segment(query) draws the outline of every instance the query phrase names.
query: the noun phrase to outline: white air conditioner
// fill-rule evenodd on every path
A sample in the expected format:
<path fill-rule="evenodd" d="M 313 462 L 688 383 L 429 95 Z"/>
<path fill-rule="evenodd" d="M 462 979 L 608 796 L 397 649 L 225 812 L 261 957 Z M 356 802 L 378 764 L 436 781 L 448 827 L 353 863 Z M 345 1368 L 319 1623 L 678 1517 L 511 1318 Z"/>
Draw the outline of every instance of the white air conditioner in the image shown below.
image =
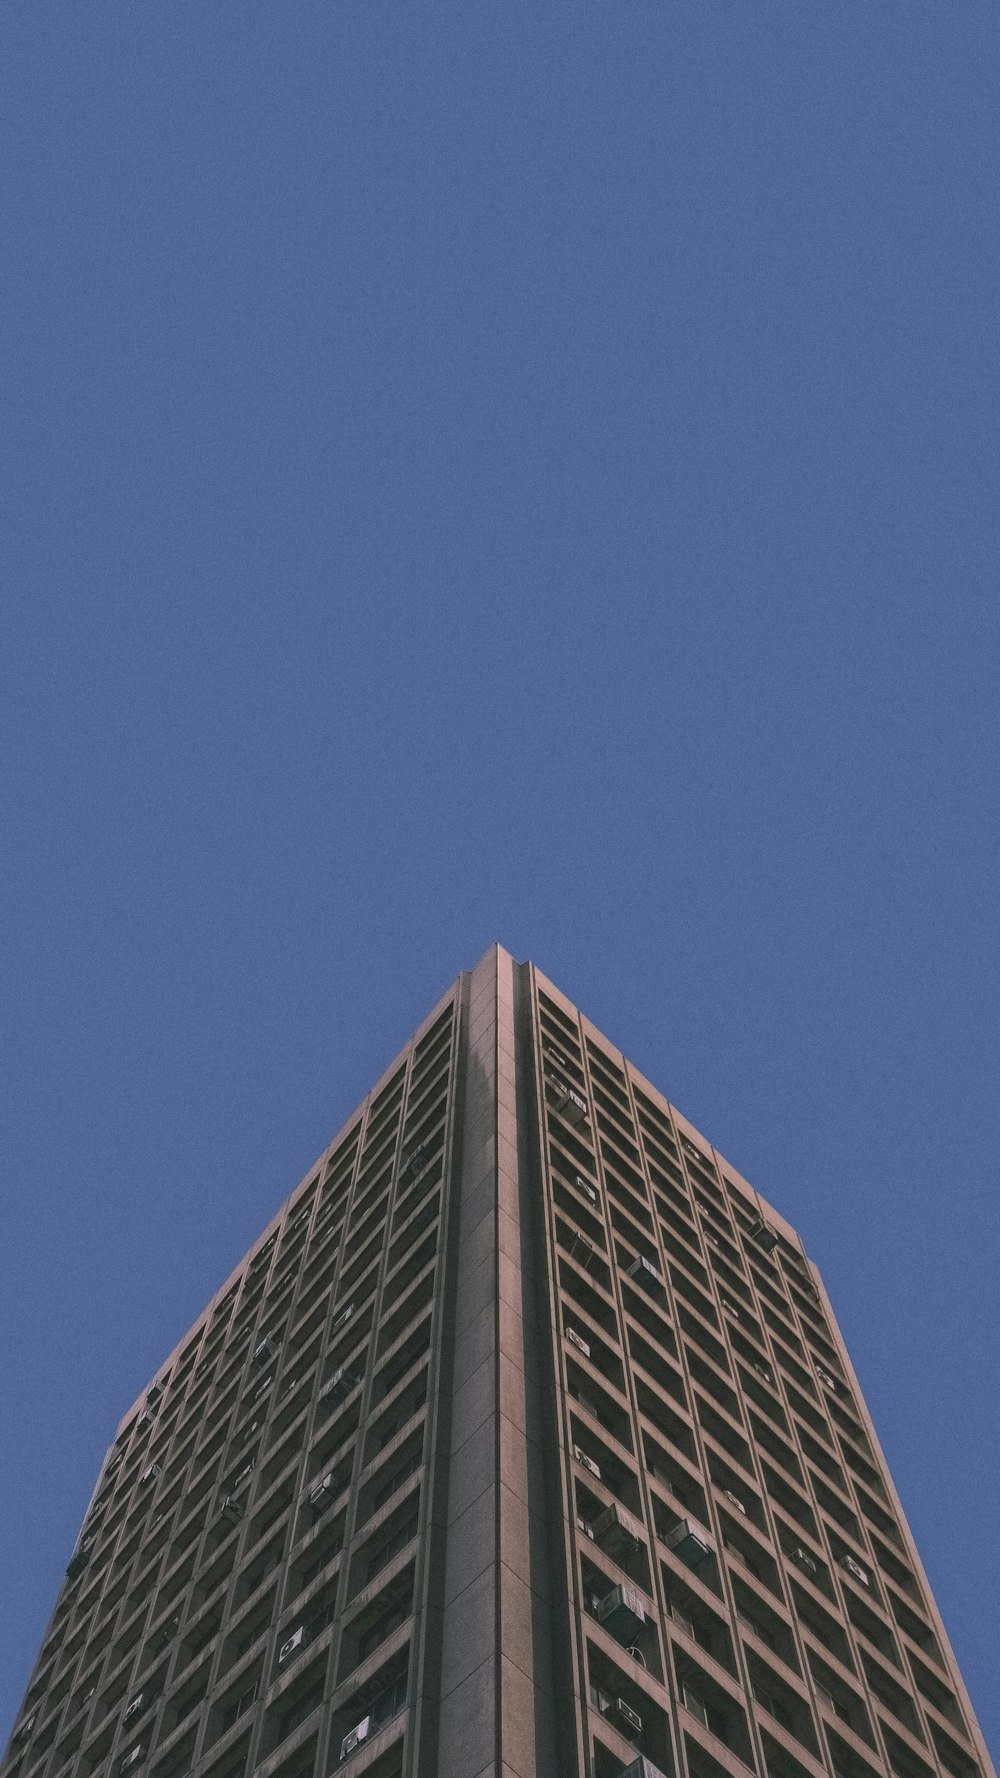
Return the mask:
<path fill-rule="evenodd" d="M 724 1491 L 724 1496 L 736 1509 L 743 1516 L 747 1516 L 747 1509 L 745 1505 L 736 1494 L 728 1489 Z"/>
<path fill-rule="evenodd" d="M 239 1522 L 243 1515 L 243 1508 L 240 1502 L 231 1494 L 227 1494 L 221 1502 L 219 1509 L 219 1516 L 233 1523 Z"/>
<path fill-rule="evenodd" d="M 335 1495 L 335 1476 L 330 1472 L 320 1480 L 310 1491 L 308 1497 L 309 1506 L 316 1510 L 320 1510 L 331 1503 Z"/>
<path fill-rule="evenodd" d="M 612 1698 L 603 1713 L 610 1722 L 628 1737 L 642 1735 L 642 1717 L 622 1698 Z"/>
<path fill-rule="evenodd" d="M 654 1297 L 662 1297 L 665 1293 L 664 1281 L 656 1266 L 640 1255 L 628 1266 L 626 1274 L 630 1279 Z"/>
<path fill-rule="evenodd" d="M 583 1175 L 577 1174 L 574 1177 L 574 1185 L 588 1200 L 593 1206 L 598 1204 L 598 1194 L 596 1189 Z"/>
<path fill-rule="evenodd" d="M 141 1764 L 145 1756 L 145 1749 L 141 1744 L 137 1745 L 123 1755 L 119 1763 L 119 1771 L 123 1773 L 133 1770 Z"/>
<path fill-rule="evenodd" d="M 601 1481 L 601 1472 L 597 1463 L 591 1458 L 578 1446 L 574 1445 L 573 1450 L 574 1457 L 597 1479 Z"/>
<path fill-rule="evenodd" d="M 154 1461 L 149 1464 L 139 1476 L 138 1481 L 140 1486 L 146 1486 L 158 1477 L 161 1472 L 160 1464 Z"/>
<path fill-rule="evenodd" d="M 371 1730 L 371 1716 L 363 1718 L 343 1739 L 340 1751 L 340 1761 L 344 1760 L 360 1745 L 367 1740 Z"/>
<path fill-rule="evenodd" d="M 870 1578 L 868 1573 L 861 1564 L 846 1553 L 841 1559 L 841 1567 L 862 1585 L 868 1588 L 870 1584 Z"/>
<path fill-rule="evenodd" d="M 299 1625 L 281 1646 L 278 1653 L 278 1665 L 281 1666 L 287 1663 L 299 1650 L 305 1646 L 308 1639 L 305 1625 Z"/>
<path fill-rule="evenodd" d="M 817 1572 L 817 1564 L 811 1555 L 801 1547 L 797 1547 L 789 1552 L 789 1559 L 793 1562 L 804 1572 L 814 1576 Z"/>
<path fill-rule="evenodd" d="M 337 1368 L 321 1392 L 321 1398 L 337 1403 L 345 1399 L 350 1392 L 356 1387 L 359 1380 L 357 1376 L 345 1366 Z"/>
<path fill-rule="evenodd" d="M 128 1704 L 123 1714 L 122 1720 L 123 1724 L 127 1723 L 135 1718 L 143 1708 L 145 1693 L 139 1692 Z"/>
<path fill-rule="evenodd" d="M 589 1359 L 591 1355 L 591 1349 L 588 1343 L 573 1329 L 566 1329 L 566 1337 L 569 1343 L 579 1350 L 583 1355 Z"/>
<path fill-rule="evenodd" d="M 253 1352 L 253 1361 L 261 1367 L 276 1357 L 278 1350 L 278 1343 L 269 1336 L 264 1336 L 258 1343 Z"/>
<path fill-rule="evenodd" d="M 817 1366 L 817 1375 L 821 1383 L 830 1393 L 835 1394 L 839 1393 L 838 1385 L 833 1377 L 827 1372 Z"/>
<path fill-rule="evenodd" d="M 354 1310 L 353 1302 L 345 1306 L 334 1319 L 331 1331 L 334 1331 L 347 1322 L 352 1315 Z"/>
<path fill-rule="evenodd" d="M 764 1365 L 757 1361 L 753 1361 L 753 1370 L 769 1385 L 773 1384 L 773 1378 L 769 1369 Z"/>

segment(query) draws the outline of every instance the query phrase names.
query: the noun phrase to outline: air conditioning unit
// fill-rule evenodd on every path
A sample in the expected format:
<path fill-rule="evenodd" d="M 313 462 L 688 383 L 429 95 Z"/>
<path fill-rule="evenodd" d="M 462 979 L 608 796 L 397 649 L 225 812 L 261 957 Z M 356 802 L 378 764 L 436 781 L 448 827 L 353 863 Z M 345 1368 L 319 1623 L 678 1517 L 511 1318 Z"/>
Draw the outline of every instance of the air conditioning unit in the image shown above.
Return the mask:
<path fill-rule="evenodd" d="M 330 1504 L 335 1497 L 336 1490 L 335 1477 L 332 1471 L 319 1480 L 308 1493 L 308 1504 L 315 1511 L 321 1511 Z"/>
<path fill-rule="evenodd" d="M 575 1188 L 582 1193 L 592 1205 L 596 1206 L 599 1202 L 597 1189 L 581 1175 L 577 1173 L 574 1178 Z"/>
<path fill-rule="evenodd" d="M 664 1280 L 656 1267 L 646 1258 L 638 1256 L 627 1269 L 627 1276 L 650 1295 L 661 1299 L 665 1294 Z"/>
<path fill-rule="evenodd" d="M 773 1378 L 769 1369 L 763 1364 L 755 1360 L 752 1367 L 757 1374 L 769 1385 L 773 1385 Z"/>
<path fill-rule="evenodd" d="M 599 1602 L 596 1612 L 597 1622 L 624 1647 L 630 1645 L 645 1626 L 646 1618 L 640 1596 L 636 1590 L 627 1586 L 616 1586 Z"/>
<path fill-rule="evenodd" d="M 344 1400 L 358 1384 L 360 1380 L 357 1375 L 346 1366 L 342 1366 L 337 1369 L 326 1384 L 321 1392 L 321 1399 L 330 1401 L 337 1404 Z"/>
<path fill-rule="evenodd" d="M 835 1395 L 839 1394 L 839 1386 L 835 1378 L 826 1371 L 817 1367 L 817 1374 L 822 1385 L 826 1388 L 828 1392 Z"/>
<path fill-rule="evenodd" d="M 749 1237 L 763 1250 L 768 1253 L 772 1252 L 778 1246 L 778 1236 L 766 1223 L 762 1218 L 757 1218 L 749 1229 Z"/>
<path fill-rule="evenodd" d="M 353 1301 L 344 1307 L 335 1318 L 332 1324 L 331 1332 L 337 1329 L 346 1323 L 350 1318 L 354 1311 Z"/>
<path fill-rule="evenodd" d="M 691 1519 L 681 1519 L 664 1538 L 665 1545 L 689 1568 L 696 1569 L 712 1554 L 713 1545 L 710 1533 L 698 1522 Z"/>
<path fill-rule="evenodd" d="M 591 1355 L 591 1348 L 587 1341 L 582 1338 L 575 1330 L 568 1328 L 566 1330 L 566 1340 L 589 1359 Z"/>
<path fill-rule="evenodd" d="M 817 1564 L 813 1557 L 805 1550 L 799 1546 L 788 1552 L 789 1560 L 793 1562 L 804 1572 L 815 1576 L 818 1571 Z"/>
<path fill-rule="evenodd" d="M 278 1342 L 267 1334 L 257 1344 L 253 1353 L 253 1362 L 259 1366 L 263 1366 L 270 1362 L 277 1357 L 279 1347 Z"/>
<path fill-rule="evenodd" d="M 144 1692 L 140 1692 L 131 1699 L 123 1713 L 122 1720 L 123 1725 L 135 1719 L 141 1712 L 144 1706 L 145 1696 Z"/>
<path fill-rule="evenodd" d="M 145 1749 L 143 1745 L 138 1744 L 122 1756 L 119 1762 L 119 1772 L 124 1773 L 134 1770 L 141 1764 L 145 1757 Z"/>
<path fill-rule="evenodd" d="M 138 1479 L 139 1486 L 147 1486 L 158 1477 L 161 1472 L 161 1467 L 159 1463 L 154 1461 L 147 1466 L 140 1475 Z"/>
<path fill-rule="evenodd" d="M 602 1712 L 607 1720 L 628 1738 L 635 1738 L 642 1734 L 642 1717 L 622 1698 L 611 1698 Z"/>
<path fill-rule="evenodd" d="M 227 1494 L 220 1503 L 218 1516 L 234 1524 L 239 1522 L 243 1516 L 243 1507 L 240 1501 L 231 1494 Z"/>
<path fill-rule="evenodd" d="M 734 1493 L 728 1489 L 723 1491 L 725 1500 L 726 1498 L 742 1516 L 747 1516 L 747 1508 L 740 1498 Z"/>
<path fill-rule="evenodd" d="M 578 1126 L 588 1121 L 588 1109 L 585 1101 L 579 1093 L 568 1087 L 558 1087 L 555 1109 L 563 1114 L 572 1126 Z"/>
<path fill-rule="evenodd" d="M 26 1718 L 17 1731 L 13 1738 L 16 1743 L 26 1739 L 31 1735 L 40 1711 L 36 1709 Z"/>
<path fill-rule="evenodd" d="M 306 1625 L 299 1625 L 279 1648 L 278 1655 L 278 1665 L 281 1666 L 285 1664 L 300 1650 L 305 1646 L 308 1640 Z"/>
<path fill-rule="evenodd" d="M 741 1317 L 739 1309 L 728 1299 L 723 1297 L 720 1299 L 723 1312 L 736 1321 L 740 1321 Z"/>
<path fill-rule="evenodd" d="M 643 1542 L 643 1534 L 641 1524 L 616 1502 L 602 1511 L 593 1524 L 593 1536 L 607 1553 L 617 1556 L 628 1554 L 640 1548 Z"/>
<path fill-rule="evenodd" d="M 344 1736 L 340 1750 L 340 1762 L 344 1761 L 360 1745 L 367 1740 L 370 1733 L 372 1724 L 370 1716 L 363 1718 L 350 1732 Z"/>
<path fill-rule="evenodd" d="M 597 1463 L 591 1458 L 578 1446 L 574 1445 L 573 1454 L 577 1461 L 590 1473 L 597 1479 L 601 1481 L 601 1472 Z"/>
<path fill-rule="evenodd" d="M 840 1559 L 840 1566 L 864 1587 L 870 1587 L 870 1577 L 866 1569 L 852 1557 L 845 1553 Z"/>

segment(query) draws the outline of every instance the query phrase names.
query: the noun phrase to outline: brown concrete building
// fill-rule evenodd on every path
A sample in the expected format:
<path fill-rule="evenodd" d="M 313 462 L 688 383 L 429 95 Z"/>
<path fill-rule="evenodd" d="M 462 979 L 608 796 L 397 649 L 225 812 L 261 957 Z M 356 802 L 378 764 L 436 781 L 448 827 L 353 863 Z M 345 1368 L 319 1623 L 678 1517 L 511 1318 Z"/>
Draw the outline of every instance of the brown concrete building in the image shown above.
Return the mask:
<path fill-rule="evenodd" d="M 574 1778 L 985 1778 L 992 1768 L 822 1286 L 794 1231 L 537 971 L 496 948 L 440 1002 L 125 1418 L 106 1459 L 2 1769 L 5 1778 Z"/>

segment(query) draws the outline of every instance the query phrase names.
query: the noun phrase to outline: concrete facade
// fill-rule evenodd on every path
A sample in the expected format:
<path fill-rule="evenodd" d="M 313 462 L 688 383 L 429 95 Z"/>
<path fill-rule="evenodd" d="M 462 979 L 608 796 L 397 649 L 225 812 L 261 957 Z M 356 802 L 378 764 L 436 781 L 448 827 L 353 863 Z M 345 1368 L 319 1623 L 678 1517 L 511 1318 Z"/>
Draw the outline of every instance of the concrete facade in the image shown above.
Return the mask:
<path fill-rule="evenodd" d="M 123 1420 L 108 1452 L 2 1768 L 9 1778 L 627 1778 L 992 1778 L 992 1768 L 820 1279 L 794 1231 L 538 971 L 496 947 L 441 1000 Z"/>

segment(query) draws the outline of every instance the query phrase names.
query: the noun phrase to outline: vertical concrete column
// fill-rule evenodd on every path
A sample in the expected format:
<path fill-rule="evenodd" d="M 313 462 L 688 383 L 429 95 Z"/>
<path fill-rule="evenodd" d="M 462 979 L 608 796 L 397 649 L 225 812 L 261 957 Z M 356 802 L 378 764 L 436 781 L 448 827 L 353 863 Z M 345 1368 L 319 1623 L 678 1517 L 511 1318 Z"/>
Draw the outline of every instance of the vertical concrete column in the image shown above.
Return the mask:
<path fill-rule="evenodd" d="M 558 1771 L 552 1673 L 552 1636 L 542 1394 L 539 1373 L 541 1348 L 536 1267 L 545 1261 L 538 1237 L 538 1180 L 532 1177 L 528 1128 L 534 1116 L 532 1061 L 528 1037 L 527 978 L 506 952 L 499 952 L 497 1042 L 497 1166 L 499 1294 L 498 1306 L 499 1476 L 498 1572 L 499 1606 L 500 1778 L 556 1778 Z"/>
<path fill-rule="evenodd" d="M 450 1778 L 496 1778 L 499 1740 L 497 1669 L 498 1651 L 498 1588 L 496 1558 L 498 1511 L 497 1283 L 497 949 L 493 949 L 467 979 L 464 1103 L 455 1186 L 458 1199 L 458 1254 L 454 1325 L 454 1358 L 441 1649 L 441 1707 L 438 1752 L 438 1771 Z"/>

